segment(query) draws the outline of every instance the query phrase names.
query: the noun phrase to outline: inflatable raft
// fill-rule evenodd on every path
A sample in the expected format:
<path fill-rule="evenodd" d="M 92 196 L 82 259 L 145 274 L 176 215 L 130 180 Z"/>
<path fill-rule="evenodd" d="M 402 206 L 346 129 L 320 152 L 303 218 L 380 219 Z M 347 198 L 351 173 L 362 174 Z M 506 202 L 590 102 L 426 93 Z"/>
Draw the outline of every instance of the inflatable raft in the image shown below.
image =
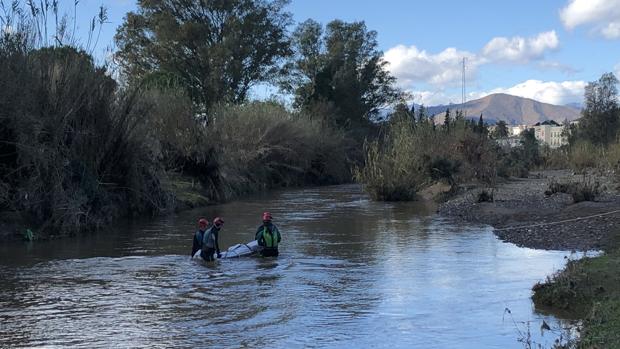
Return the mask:
<path fill-rule="evenodd" d="M 245 244 L 237 244 L 230 247 L 225 251 L 221 252 L 221 259 L 228 258 L 236 258 L 240 257 L 249 256 L 256 254 L 263 248 L 257 244 L 259 243 L 255 240 Z M 201 254 L 201 250 L 199 250 L 194 254 L 193 258 L 202 259 Z"/>

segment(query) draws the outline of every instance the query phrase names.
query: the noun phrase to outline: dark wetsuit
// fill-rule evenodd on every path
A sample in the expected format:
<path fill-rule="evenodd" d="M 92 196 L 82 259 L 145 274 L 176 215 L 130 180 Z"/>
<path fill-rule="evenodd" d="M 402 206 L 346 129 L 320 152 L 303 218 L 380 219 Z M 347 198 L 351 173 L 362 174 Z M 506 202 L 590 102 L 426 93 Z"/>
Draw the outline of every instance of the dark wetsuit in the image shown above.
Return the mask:
<path fill-rule="evenodd" d="M 194 233 L 192 248 L 191 256 L 193 257 L 196 253 L 196 252 L 202 248 L 202 243 L 204 235 L 204 231 L 198 230 L 197 230 L 195 234 Z"/>
<path fill-rule="evenodd" d="M 215 260 L 213 256 L 216 252 L 219 258 L 220 253 L 219 240 L 218 242 L 219 228 L 213 226 L 204 233 L 202 245 L 201 256 L 205 261 L 212 261 Z"/>
<path fill-rule="evenodd" d="M 274 257 L 279 255 L 278 245 L 281 241 L 281 235 L 278 229 L 274 224 L 270 223 L 266 223 L 258 227 L 255 238 L 259 245 L 263 247 L 261 255 L 265 257 Z"/>

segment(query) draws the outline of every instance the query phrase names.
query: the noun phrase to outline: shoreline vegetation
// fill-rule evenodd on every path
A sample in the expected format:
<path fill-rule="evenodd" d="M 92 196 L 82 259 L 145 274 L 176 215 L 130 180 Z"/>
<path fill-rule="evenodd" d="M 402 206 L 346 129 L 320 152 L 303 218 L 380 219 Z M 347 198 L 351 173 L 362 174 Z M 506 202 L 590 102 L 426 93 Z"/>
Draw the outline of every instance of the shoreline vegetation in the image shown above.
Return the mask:
<path fill-rule="evenodd" d="M 62 15 L 57 2 L 0 2 L 0 228 L 0 239 L 45 239 L 97 230 L 122 217 L 164 214 L 180 209 L 222 202 L 252 193 L 282 187 L 346 183 L 352 181 L 351 169 L 362 161 L 363 140 L 375 138 L 381 128 L 374 122 L 380 110 L 401 96 L 377 46 L 377 33 L 367 29 L 363 22 L 333 21 L 324 26 L 310 19 L 289 32 L 292 15 L 284 10 L 287 1 L 237 0 L 222 2 L 186 2 L 182 12 L 172 2 L 141 2 L 136 11 L 127 14 L 115 37 L 117 51 L 110 53 L 114 63 L 96 63 L 92 53 L 102 26 L 108 21 L 105 7 L 92 20 L 87 44 L 80 44 L 69 16 Z M 269 83 L 294 96 L 292 102 L 279 100 L 251 101 L 249 95 L 251 86 Z M 200 13 L 186 19 L 184 13 Z"/>

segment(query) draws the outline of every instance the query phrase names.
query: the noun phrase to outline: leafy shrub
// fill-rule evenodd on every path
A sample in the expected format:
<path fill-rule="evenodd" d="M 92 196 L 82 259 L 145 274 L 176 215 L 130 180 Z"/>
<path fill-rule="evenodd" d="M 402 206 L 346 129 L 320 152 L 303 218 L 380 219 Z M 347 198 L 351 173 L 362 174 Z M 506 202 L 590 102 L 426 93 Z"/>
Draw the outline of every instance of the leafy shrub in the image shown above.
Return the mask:
<path fill-rule="evenodd" d="M 484 133 L 478 132 L 464 120 L 455 121 L 445 132 L 436 130 L 432 123 L 424 120 L 414 124 L 409 118 L 399 118 L 388 123 L 383 138 L 375 140 L 365 147 L 366 153 L 364 165 L 355 171 L 355 179 L 362 183 L 373 198 L 380 200 L 408 200 L 413 198 L 418 190 L 438 180 L 446 180 L 452 185 L 464 181 L 472 180 L 492 185 L 496 179 L 497 149 Z"/>
<path fill-rule="evenodd" d="M 434 180 L 446 180 L 449 184 L 453 184 L 455 180 L 455 176 L 457 175 L 459 171 L 461 166 L 461 162 L 457 159 L 451 159 L 441 157 L 443 158 L 436 158 L 431 161 L 429 165 L 429 170 L 430 177 Z"/>
<path fill-rule="evenodd" d="M 493 202 L 494 200 L 494 195 L 493 191 L 482 190 L 478 193 L 477 198 L 477 200 L 475 200 L 479 203 L 486 202 Z"/>
<path fill-rule="evenodd" d="M 565 193 L 571 195 L 575 203 L 586 201 L 594 201 L 601 192 L 600 182 L 588 180 L 584 178 L 582 181 L 577 181 L 561 182 L 554 179 L 550 181 L 548 188 L 545 192 L 546 195 L 552 195 L 556 193 Z"/>
<path fill-rule="evenodd" d="M 591 143 L 585 141 L 581 141 L 577 143 L 570 146 L 569 160 L 569 165 L 573 170 L 578 172 L 582 172 L 589 168 L 595 168 L 599 165 L 599 161 L 602 157 L 602 149 L 596 146 Z"/>
<path fill-rule="evenodd" d="M 102 225 L 125 213 L 162 211 L 167 205 L 167 194 L 161 191 L 157 158 L 147 146 L 145 134 L 138 131 L 150 106 L 143 102 L 139 91 L 119 90 L 104 68 L 96 66 L 88 54 L 68 46 L 31 49 L 25 46 L 15 52 L 4 42 L 0 42 L 0 79 L 4 93 L 0 97 L 0 117 L 3 121 L 1 133 L 8 138 L 2 154 L 10 154 L 3 160 L 0 172 L 4 181 L 10 185 L 9 193 L 5 194 L 8 208 L 26 213 L 31 220 L 50 232 L 73 232 Z"/>

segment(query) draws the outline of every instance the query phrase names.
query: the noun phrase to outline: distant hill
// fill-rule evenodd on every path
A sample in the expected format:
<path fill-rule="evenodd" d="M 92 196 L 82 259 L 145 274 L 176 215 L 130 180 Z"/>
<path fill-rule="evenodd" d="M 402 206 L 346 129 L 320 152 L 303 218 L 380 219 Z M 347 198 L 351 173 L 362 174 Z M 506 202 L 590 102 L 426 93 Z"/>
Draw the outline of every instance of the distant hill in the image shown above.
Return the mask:
<path fill-rule="evenodd" d="M 574 103 L 569 103 L 564 105 L 564 106 L 579 110 L 581 110 L 583 107 L 582 103 L 576 102 L 572 102 Z"/>
<path fill-rule="evenodd" d="M 492 94 L 485 97 L 467 102 L 463 105 L 459 104 L 432 106 L 427 108 L 429 115 L 435 115 L 435 123 L 442 123 L 443 121 L 446 108 L 450 108 L 452 116 L 454 116 L 454 111 L 458 109 L 464 110 L 467 118 L 477 118 L 482 114 L 484 120 L 488 123 L 493 123 L 502 120 L 510 124 L 525 124 L 532 125 L 538 122 L 549 120 L 554 120 L 561 123 L 566 119 L 570 121 L 580 118 L 580 111 L 573 107 L 555 105 L 541 102 L 531 99 L 505 94 Z"/>

